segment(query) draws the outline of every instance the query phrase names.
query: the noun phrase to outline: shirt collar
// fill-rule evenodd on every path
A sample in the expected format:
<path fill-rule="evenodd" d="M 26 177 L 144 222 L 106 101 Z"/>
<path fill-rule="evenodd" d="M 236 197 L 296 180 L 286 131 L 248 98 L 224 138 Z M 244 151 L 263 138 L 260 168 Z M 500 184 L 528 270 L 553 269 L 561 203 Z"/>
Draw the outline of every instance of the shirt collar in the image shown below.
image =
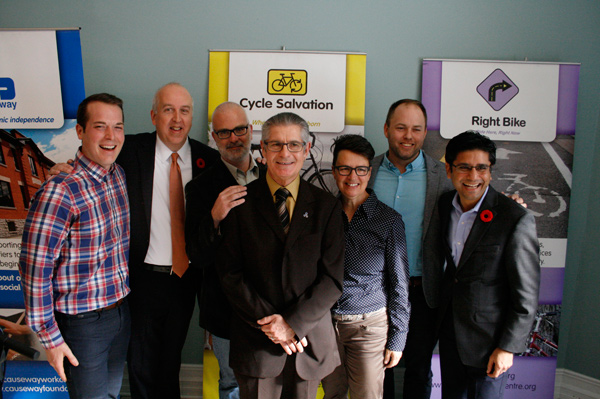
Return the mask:
<path fill-rule="evenodd" d="M 285 187 L 290 193 L 292 198 L 296 201 L 298 196 L 300 181 L 300 176 L 298 175 L 292 182 Z M 266 176 L 266 180 L 271 193 L 274 197 L 276 191 L 282 186 L 273 180 L 271 176 L 267 172 Z"/>
<path fill-rule="evenodd" d="M 411 163 L 407 165 L 405 174 L 406 173 L 426 168 L 425 167 L 425 161 L 422 149 L 420 150 L 418 156 Z M 383 160 L 382 166 L 391 171 L 395 173 L 400 174 L 399 169 L 389 160 L 388 155 L 389 151 L 385 153 Z"/>
<path fill-rule="evenodd" d="M 250 166 L 247 172 L 245 172 L 245 173 L 238 168 L 232 165 L 225 160 L 221 157 L 222 162 L 224 163 L 227 168 L 234 177 L 238 175 L 239 172 L 243 175 L 247 176 L 248 174 L 252 174 L 256 177 L 258 177 L 259 171 L 258 165 L 257 164 L 255 160 L 249 155 L 250 159 Z"/>
<path fill-rule="evenodd" d="M 77 152 L 75 162 L 77 164 L 84 170 L 88 172 L 94 179 L 100 182 L 104 181 L 112 174 L 115 169 L 114 162 L 108 170 L 86 157 L 83 153 L 80 146 Z"/>
<path fill-rule="evenodd" d="M 455 195 L 453 199 L 452 204 L 456 210 L 460 214 L 474 212 L 474 213 L 478 213 L 481 205 L 488 192 L 489 188 L 489 185 L 486 189 L 486 190 L 480 199 L 476 204 L 471 210 L 465 212 L 463 211 L 459 201 L 459 197 L 458 193 L 455 193 Z"/>
<path fill-rule="evenodd" d="M 156 155 L 161 161 L 170 163 L 170 159 L 173 151 L 166 146 L 160 139 L 157 134 L 156 145 Z M 189 143 L 189 139 L 186 139 L 184 144 L 177 152 L 179 158 L 181 163 L 185 165 L 191 164 L 191 147 Z"/>
<path fill-rule="evenodd" d="M 375 215 L 379 201 L 375 193 L 372 189 L 368 188 L 366 190 L 369 195 L 365 201 L 360 205 L 358 211 L 363 211 L 368 219 L 371 219 Z"/>

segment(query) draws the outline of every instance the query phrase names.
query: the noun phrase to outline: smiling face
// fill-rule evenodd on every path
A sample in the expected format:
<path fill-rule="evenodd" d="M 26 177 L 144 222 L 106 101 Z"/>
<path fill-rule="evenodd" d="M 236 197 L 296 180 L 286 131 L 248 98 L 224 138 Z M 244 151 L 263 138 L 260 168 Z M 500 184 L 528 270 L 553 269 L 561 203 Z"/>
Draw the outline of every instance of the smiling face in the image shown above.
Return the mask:
<path fill-rule="evenodd" d="M 78 137 L 82 142 L 82 152 L 87 158 L 108 170 L 115 161 L 122 148 L 124 140 L 124 133 L 123 114 L 121 108 L 116 105 L 96 101 L 90 102 L 87 106 L 87 119 L 86 126 L 76 125 L 76 130 Z"/>
<path fill-rule="evenodd" d="M 333 175 L 339 190 L 344 200 L 350 200 L 361 204 L 368 196 L 366 189 L 372 172 L 370 170 L 366 176 L 358 176 L 354 170 L 347 176 L 340 175 L 338 170 L 334 168 Z M 353 168 L 362 166 L 365 167 L 369 167 L 369 161 L 366 157 L 348 150 L 341 150 L 338 155 L 335 167 L 346 166 Z"/>
<path fill-rule="evenodd" d="M 417 158 L 422 147 L 427 133 L 425 117 L 419 106 L 412 104 L 400 104 L 391 116 L 388 123 L 384 124 L 384 130 L 385 136 L 388 140 L 389 148 L 388 159 L 403 173 L 407 165 Z"/>
<path fill-rule="evenodd" d="M 160 89 L 155 98 L 155 108 L 151 110 L 151 117 L 153 125 L 155 125 L 158 137 L 170 150 L 176 152 L 181 148 L 187 139 L 190 130 L 192 125 L 193 111 L 193 101 L 191 96 L 185 88 L 177 84 L 169 84 Z"/>
<path fill-rule="evenodd" d="M 480 199 L 489 185 L 491 178 L 491 169 L 489 168 L 484 171 L 479 172 L 472 168 L 466 173 L 462 173 L 454 166 L 446 163 L 447 176 L 451 179 L 453 184 L 459 195 L 462 209 L 466 212 L 474 207 Z M 472 166 L 483 165 L 490 166 L 489 152 L 481 150 L 470 150 L 459 152 L 454 162 L 455 166 L 464 165 Z"/>
<path fill-rule="evenodd" d="M 310 149 L 310 143 L 306 143 L 303 149 L 299 152 L 290 152 L 285 145 L 280 152 L 271 151 L 267 149 L 265 143 L 261 141 L 262 152 L 267 160 L 267 170 L 272 179 L 282 186 L 287 186 L 298 176 Z M 302 127 L 293 124 L 287 125 L 276 125 L 271 127 L 267 141 L 272 142 L 288 143 L 293 141 L 302 142 Z"/>
<path fill-rule="evenodd" d="M 241 170 L 247 170 L 250 162 L 249 154 L 252 138 L 252 125 L 249 125 L 247 117 L 244 110 L 238 104 L 236 104 L 220 109 L 213 114 L 213 130 L 212 135 L 214 140 L 223 159 L 227 162 Z M 215 132 L 223 130 L 233 130 L 238 127 L 244 126 L 248 126 L 247 133 L 241 137 L 231 133 L 229 138 L 224 139 L 220 139 Z"/>

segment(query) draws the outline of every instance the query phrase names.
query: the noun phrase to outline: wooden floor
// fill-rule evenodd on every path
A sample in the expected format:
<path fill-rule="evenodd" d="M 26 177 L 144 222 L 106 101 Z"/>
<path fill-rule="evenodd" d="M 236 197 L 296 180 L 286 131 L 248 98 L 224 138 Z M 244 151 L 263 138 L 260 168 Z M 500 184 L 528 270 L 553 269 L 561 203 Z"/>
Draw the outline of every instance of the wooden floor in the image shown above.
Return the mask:
<path fill-rule="evenodd" d="M 203 383 L 203 364 L 195 365 L 183 364 L 180 375 L 182 399 L 203 399 L 202 389 Z M 404 372 L 404 368 L 397 367 L 394 372 L 396 392 L 395 399 L 402 399 L 402 389 Z M 122 399 L 131 399 L 128 380 L 127 369 L 125 369 L 123 384 L 120 395 Z"/>

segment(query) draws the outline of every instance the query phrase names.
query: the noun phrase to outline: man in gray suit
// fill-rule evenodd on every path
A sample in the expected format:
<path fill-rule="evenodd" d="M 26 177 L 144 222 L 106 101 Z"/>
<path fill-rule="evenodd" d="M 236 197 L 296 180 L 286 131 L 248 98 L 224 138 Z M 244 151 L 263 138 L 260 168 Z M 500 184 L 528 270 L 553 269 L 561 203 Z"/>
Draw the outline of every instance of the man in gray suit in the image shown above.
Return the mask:
<path fill-rule="evenodd" d="M 446 148 L 446 171 L 456 191 L 442 195 L 439 204 L 446 264 L 440 301 L 440 357 L 442 380 L 442 398 L 447 399 L 502 399 L 508 371 L 512 365 L 514 353 L 522 352 L 537 309 L 540 277 L 539 248 L 534 217 L 530 212 L 494 190 L 489 184 L 495 159 L 496 146 L 490 139 L 476 132 L 467 131 L 451 139 Z"/>
<path fill-rule="evenodd" d="M 405 224 L 410 273 L 409 299 L 412 306 L 407 341 L 403 355 L 406 367 L 403 394 L 405 399 L 429 399 L 431 392 L 431 358 L 437 340 L 435 329 L 440 286 L 443 274 L 443 257 L 437 203 L 440 195 L 453 189 L 450 181 L 446 179 L 444 165 L 423 152 L 422 148 L 427 132 L 427 112 L 420 101 L 408 99 L 404 99 L 391 104 L 384 127 L 384 132 L 389 144 L 389 151 L 375 158 L 369 187 L 373 188 L 380 200 L 400 213 Z M 394 390 L 392 368 L 386 374 L 383 398 L 394 399 Z"/>

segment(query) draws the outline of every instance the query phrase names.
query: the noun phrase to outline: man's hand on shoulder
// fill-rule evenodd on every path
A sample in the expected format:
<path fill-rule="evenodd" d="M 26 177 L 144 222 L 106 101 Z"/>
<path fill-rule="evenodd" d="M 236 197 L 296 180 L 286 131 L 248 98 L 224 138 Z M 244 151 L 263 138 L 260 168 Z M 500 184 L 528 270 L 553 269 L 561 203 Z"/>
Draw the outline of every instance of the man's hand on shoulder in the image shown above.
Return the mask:
<path fill-rule="evenodd" d="M 488 376 L 492 378 L 496 378 L 506 371 L 512 366 L 514 354 L 499 348 L 496 348 L 490 356 L 488 363 L 486 372 Z"/>
<path fill-rule="evenodd" d="M 527 208 L 527 204 L 524 201 L 522 197 L 515 193 L 511 194 L 507 194 L 503 192 L 501 193 L 507 196 L 507 197 L 511 199 L 525 208 Z"/>
<path fill-rule="evenodd" d="M 265 335 L 275 344 L 280 344 L 286 353 L 290 355 L 297 352 L 302 353 L 308 344 L 306 337 L 305 337 L 297 341 L 295 332 L 283 318 L 280 314 L 275 314 L 273 315 L 267 316 L 257 321 Z"/>
<path fill-rule="evenodd" d="M 215 228 L 218 228 L 220 223 L 228 214 L 231 209 L 245 202 L 244 196 L 246 195 L 248 189 L 244 186 L 236 185 L 227 188 L 220 193 L 211 211 L 211 214 Z"/>
<path fill-rule="evenodd" d="M 48 361 L 50 364 L 56 371 L 62 380 L 66 382 L 67 380 L 66 375 L 64 369 L 64 358 L 66 357 L 73 366 L 78 366 L 79 362 L 78 361 L 66 343 L 64 343 L 54 348 L 45 349 Z"/>
<path fill-rule="evenodd" d="M 52 168 L 48 171 L 49 176 L 53 176 L 57 175 L 62 172 L 69 174 L 71 173 L 73 169 L 72 165 L 74 161 L 72 159 L 68 159 L 67 163 L 58 163 L 51 167 Z"/>

